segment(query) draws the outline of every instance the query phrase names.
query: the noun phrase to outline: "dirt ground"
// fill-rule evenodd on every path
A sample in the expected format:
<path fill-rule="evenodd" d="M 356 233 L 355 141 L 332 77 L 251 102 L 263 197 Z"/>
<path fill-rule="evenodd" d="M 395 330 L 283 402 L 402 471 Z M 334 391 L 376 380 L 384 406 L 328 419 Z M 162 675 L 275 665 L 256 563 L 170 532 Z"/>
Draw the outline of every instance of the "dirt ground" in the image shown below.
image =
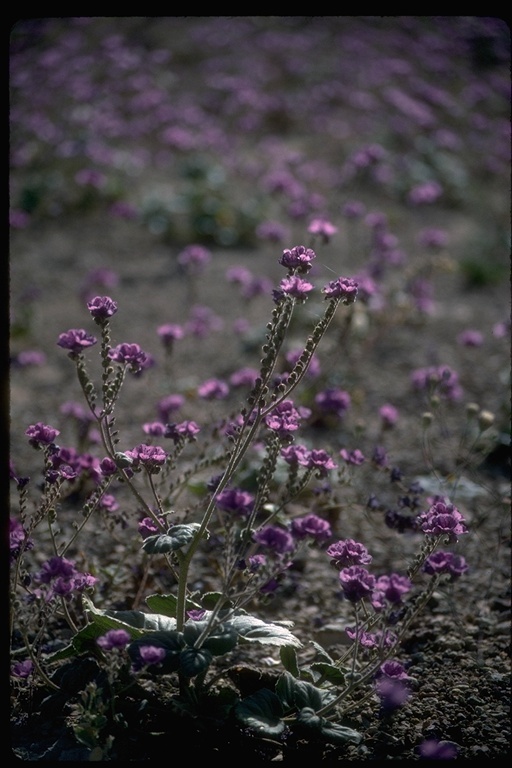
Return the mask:
<path fill-rule="evenodd" d="M 430 262 L 435 290 L 432 313 L 419 316 L 402 293 L 406 282 L 400 268 L 392 272 L 386 312 L 356 307 L 350 333 L 344 336 L 342 317 L 337 318 L 318 354 L 323 385 L 336 385 L 351 392 L 352 407 L 341 425 L 333 431 L 309 424 L 304 437 L 338 455 L 341 447 L 359 448 L 369 456 L 376 444 L 382 444 L 403 476 L 404 487 L 418 479 L 429 494 L 449 492 L 468 522 L 470 534 L 461 538 L 457 550 L 469 563 L 469 571 L 446 592 L 436 594 L 408 632 L 401 650 L 416 693 L 389 718 L 376 718 L 371 706 L 354 715 L 352 726 L 365 734 L 361 747 L 325 748 L 324 761 L 417 760 L 417 745 L 425 738 L 453 741 L 458 747 L 458 759 L 499 759 L 510 755 L 510 578 L 509 329 L 501 338 L 494 329 L 510 317 L 510 288 L 506 266 L 497 280 L 472 282 L 462 267 L 467 249 L 482 233 L 478 198 L 459 208 L 439 203 L 433 208 L 407 208 L 363 184 L 352 192 L 372 212 L 385 208 L 409 257 L 405 269 L 420 275 L 426 254 L 414 246 L 418 230 L 434 226 L 447 231 L 451 246 Z M 284 273 L 278 261 L 283 248 L 309 243 L 304 221 L 291 221 L 289 242 L 230 247 L 210 243 L 214 259 L 192 287 L 176 263 L 183 243 L 167 242 L 136 222 L 117 219 L 102 209 L 34 220 L 29 227 L 10 230 L 9 293 L 12 330 L 25 322 L 24 331 L 10 334 L 10 455 L 21 476 L 40 476 L 39 455 L 26 443 L 25 428 L 40 421 L 60 428 L 62 444 L 74 444 L 74 425 L 59 412 L 62 402 L 80 400 L 74 367 L 56 343 L 59 334 L 71 328 L 94 328 L 84 302 L 84 288 L 93 269 L 110 269 L 119 277 L 115 287 L 97 289 L 118 301 L 119 310 L 112 324 L 114 343 L 135 342 L 154 357 L 156 366 L 127 381 L 116 421 L 125 449 L 143 441 L 142 424 L 157 419 L 157 401 L 167 394 L 182 393 L 186 399 L 179 418 L 207 422 L 240 405 L 236 392 L 227 403 L 205 403 L 196 395 L 198 384 L 213 376 L 226 379 L 242 366 L 256 366 L 273 303 L 269 292 L 246 302 L 225 276 L 230 267 L 243 266 L 277 284 Z M 385 525 L 382 509 L 395 506 L 399 489 L 368 465 L 353 474 L 353 484 L 339 488 L 339 506 L 331 521 L 337 536 L 364 541 L 373 554 L 377 571 L 400 566 L 414 553 L 415 537 L 397 534 Z M 343 643 L 346 607 L 339 599 L 335 575 L 322 553 L 313 549 L 308 559 L 289 572 L 281 590 L 262 611 L 272 617 L 293 617 L 297 636 L 312 639 L 335 652 Z M 11 727 L 11 747 L 17 760 L 84 761 L 88 751 L 76 745 L 62 726 L 61 711 L 49 718 L 37 711 L 22 713 L 14 706 Z M 328 244 L 315 246 L 318 257 L 310 278 L 322 286 L 336 274 L 354 275 L 366 263 L 367 251 L 349 223 L 338 216 L 339 233 Z M 445 364 L 458 371 L 464 394 L 460 402 L 440 404 L 426 446 L 421 423 L 429 403 L 411 387 L 410 375 L 416 368 Z M 157 327 L 165 323 L 186 323 L 192 304 L 208 306 L 222 324 L 203 339 L 191 337 L 176 344 L 169 368 L 165 367 Z M 118 556 L 126 541 L 121 533 L 116 543 L 92 529 L 84 532 L 80 550 L 85 563 Z M 473 455 L 467 454 L 467 403 L 493 413 L 496 420 Z M 489 182 L 484 202 L 502 221 L 511 194 L 503 178 Z M 225 750 L 212 738 L 210 745 L 196 746 L 198 757 L 225 756 L 239 747 L 262 762 L 284 760 L 280 752 L 252 753 L 245 742 Z M 290 348 L 306 337 L 320 310 L 314 300 L 307 300 L 294 327 Z M 383 403 L 392 403 L 401 415 L 396 427 L 382 433 L 377 411 Z M 486 342 L 472 348 L 457 343 L 458 334 L 469 328 L 481 330 Z M 43 365 L 19 365 L 17 355 L 26 350 L 42 350 L 46 359 Z M 207 549 L 197 575 L 197 585 L 209 584 L 212 552 Z M 156 759 L 161 743 L 126 759 Z M 142 187 L 159 183 L 150 170 L 136 181 Z M 371 493 L 381 500 L 380 512 L 364 506 Z M 146 584 L 145 595 L 161 585 L 158 574 Z M 310 381 L 299 396 L 307 403 L 315 383 Z M 235 321 L 243 316 L 248 329 L 236 334 Z M 157 27 L 149 26 L 145 43 L 149 47 Z M 506 265 L 509 257 L 504 249 L 497 260 Z M 20 182 L 23 170 L 13 172 L 15 186 Z M 253 662 L 242 654 L 232 664 Z M 135 520 L 136 510 L 126 509 L 127 519 Z"/>

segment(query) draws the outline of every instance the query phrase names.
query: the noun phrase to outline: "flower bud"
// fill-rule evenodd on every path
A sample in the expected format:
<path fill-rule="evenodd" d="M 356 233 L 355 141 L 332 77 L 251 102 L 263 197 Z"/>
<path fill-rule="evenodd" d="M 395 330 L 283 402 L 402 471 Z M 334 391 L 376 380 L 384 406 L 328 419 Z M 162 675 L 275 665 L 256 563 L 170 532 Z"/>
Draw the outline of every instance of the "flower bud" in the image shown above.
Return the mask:
<path fill-rule="evenodd" d="M 478 421 L 481 431 L 488 429 L 494 423 L 495 417 L 493 413 L 487 410 L 482 410 L 478 415 Z"/>

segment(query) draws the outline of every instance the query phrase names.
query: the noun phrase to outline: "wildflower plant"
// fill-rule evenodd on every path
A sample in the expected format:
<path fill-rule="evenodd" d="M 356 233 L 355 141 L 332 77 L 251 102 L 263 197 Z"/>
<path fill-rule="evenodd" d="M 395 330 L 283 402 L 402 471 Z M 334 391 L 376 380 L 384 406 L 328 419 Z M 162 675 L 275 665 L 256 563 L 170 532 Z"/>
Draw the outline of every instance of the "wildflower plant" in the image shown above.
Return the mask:
<path fill-rule="evenodd" d="M 111 341 L 118 303 L 108 296 L 95 296 L 86 303 L 96 333 L 79 327 L 60 334 L 57 342 L 73 364 L 102 456 L 86 457 L 58 445 L 59 431 L 41 421 L 28 426 L 25 434 L 31 446 L 42 454 L 43 480 L 39 501 L 30 501 L 31 481 L 10 471 L 19 496 L 18 514 L 11 521 L 11 631 L 13 639 L 13 678 L 20 681 L 35 675 L 44 689 L 57 697 L 63 692 L 62 670 L 89 663 L 79 686 L 81 700 L 73 705 L 72 726 L 77 739 L 101 755 L 108 755 L 128 697 L 160 696 L 159 704 L 195 718 L 211 712 L 285 748 L 306 737 L 336 745 L 360 743 L 363 735 L 348 724 L 351 714 L 366 701 L 377 701 L 387 713 L 404 704 L 415 688 L 398 658 L 406 630 L 443 581 L 455 581 L 469 568 L 462 556 L 442 549 L 469 531 L 464 518 L 448 498 L 437 497 L 412 505 L 397 528 L 417 535 L 417 552 L 404 572 L 373 573 L 371 553 L 362 541 L 338 538 L 320 503 L 313 512 L 297 515 L 294 504 L 316 479 L 327 485 L 327 494 L 350 466 L 355 472 L 367 459 L 359 449 L 340 449 L 339 458 L 320 447 L 311 447 L 299 438 L 304 420 L 312 415 L 311 409 L 300 404 L 296 395 L 337 312 L 351 313 L 358 294 L 358 281 L 344 276 L 330 281 L 320 291 L 324 308 L 301 347 L 289 358 L 291 369 L 284 377 L 276 373 L 294 315 L 317 289 L 307 278 L 317 253 L 308 247 L 285 248 L 279 262 L 287 272 L 272 293 L 274 304 L 258 363 L 242 381 L 249 390 L 238 413 L 213 426 L 214 440 L 201 447 L 203 426 L 193 421 L 168 421 L 174 410 L 159 408 L 163 421 L 145 424 L 146 441 L 128 446 L 116 423 L 128 377 L 143 375 L 152 360 L 137 343 Z M 111 491 L 122 486 L 140 518 L 134 538 L 150 572 L 165 563 L 173 589 L 147 595 L 144 610 L 137 606 L 138 594 L 133 594 L 133 608 L 99 607 L 105 574 L 84 572 L 70 556 L 85 526 L 93 526 L 104 508 L 116 513 L 118 506 Z M 258 617 L 258 609 L 277 592 L 287 571 L 312 548 L 323 550 L 333 570 L 333 595 L 337 589 L 353 616 L 346 628 L 348 643 L 340 655 L 334 658 L 320 644 L 295 635 L 293 620 L 285 616 L 271 621 Z M 283 672 L 247 695 L 235 683 L 229 660 L 242 647 L 258 660 L 258 648 L 277 647 Z M 64 500 L 86 476 L 81 515 L 71 538 L 62 544 L 60 517 Z M 348 392 L 330 389 L 317 393 L 316 405 L 344 414 L 351 404 Z M 197 589 L 196 562 L 213 550 L 216 578 L 213 588 Z M 230 385 L 213 377 L 198 389 L 200 399 L 226 398 Z M 64 620 L 70 641 L 52 649 L 42 639 Z M 401 481 L 399 470 L 388 467 L 383 448 L 372 457 L 373 467 Z M 437 377 L 449 398 L 458 386 L 451 371 L 442 370 Z M 36 568 L 32 556 L 46 538 L 54 553 Z M 92 348 L 99 350 L 101 377 L 97 383 L 88 372 Z M 399 414 L 387 403 L 380 412 L 388 430 L 395 424 Z M 33 626 L 27 623 L 18 607 L 28 602 L 39 617 Z M 415 375 L 414 386 L 428 387 L 435 377 L 430 369 Z M 180 334 L 159 329 L 161 338 L 178 338 Z"/>

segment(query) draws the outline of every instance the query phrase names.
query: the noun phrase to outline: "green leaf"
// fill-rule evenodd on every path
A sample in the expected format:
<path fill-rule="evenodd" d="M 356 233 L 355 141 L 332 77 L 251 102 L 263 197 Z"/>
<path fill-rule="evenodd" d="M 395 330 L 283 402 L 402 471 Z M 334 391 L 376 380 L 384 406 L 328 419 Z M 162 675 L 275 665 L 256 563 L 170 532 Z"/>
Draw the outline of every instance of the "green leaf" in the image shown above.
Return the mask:
<path fill-rule="evenodd" d="M 286 670 L 296 678 L 300 677 L 300 672 L 298 664 L 297 656 L 296 652 L 294 648 L 290 646 L 283 646 L 280 650 L 280 656 L 281 662 Z"/>
<path fill-rule="evenodd" d="M 219 602 L 222 602 L 222 608 L 228 608 L 232 607 L 233 603 L 220 592 L 209 592 L 205 593 L 201 596 L 201 606 L 206 610 L 213 610 Z"/>
<path fill-rule="evenodd" d="M 280 700 L 271 690 L 263 688 L 259 690 L 250 696 L 237 703 L 234 710 L 236 718 L 244 725 L 256 731 L 259 735 L 263 735 L 271 737 L 276 737 L 283 733 L 285 726 L 281 718 L 284 714 Z"/>
<path fill-rule="evenodd" d="M 347 743 L 356 744 L 360 744 L 363 738 L 362 734 L 355 730 L 326 720 L 322 717 L 321 734 L 324 740 L 330 744 L 339 745 Z"/>
<path fill-rule="evenodd" d="M 336 665 L 323 662 L 313 662 L 310 666 L 313 671 L 319 672 L 322 678 L 326 680 L 333 685 L 343 685 L 345 682 L 345 674 Z"/>
<path fill-rule="evenodd" d="M 83 598 L 83 605 L 84 609 L 89 615 L 89 619 L 96 625 L 102 627 L 106 631 L 113 628 L 121 628 L 129 630 L 135 628 L 155 631 L 153 630 L 173 631 L 176 627 L 176 623 L 175 619 L 165 615 L 145 613 L 141 611 L 114 611 L 109 609 L 103 610 L 96 608 L 90 599 L 84 595 Z"/>
<path fill-rule="evenodd" d="M 189 646 L 180 653 L 180 667 L 184 675 L 189 678 L 192 678 L 207 671 L 213 659 L 212 653 L 208 650 L 204 648 L 196 649 Z"/>
<path fill-rule="evenodd" d="M 116 619 L 130 626 L 152 631 L 171 631 L 176 629 L 176 620 L 168 616 L 157 614 L 150 614 L 139 611 L 114 611 L 108 610 L 104 612 L 106 616 Z"/>
<path fill-rule="evenodd" d="M 222 655 L 232 650 L 236 647 L 238 640 L 238 634 L 231 624 L 226 623 L 218 626 L 209 632 L 201 647 L 208 650 L 214 656 Z M 208 626 L 208 621 L 203 620 L 199 621 L 194 621 L 188 620 L 183 628 L 184 637 L 187 644 L 192 647 L 200 636 Z"/>
<path fill-rule="evenodd" d="M 167 534 L 159 534 L 147 537 L 142 545 L 142 549 L 150 554 L 162 554 L 181 549 L 192 541 L 200 527 L 199 523 L 191 523 L 189 524 L 179 524 L 172 527 L 168 530 Z"/>
<path fill-rule="evenodd" d="M 331 664 L 335 663 L 331 656 L 327 653 L 323 647 L 314 641 L 310 641 L 310 643 L 314 648 L 317 652 L 320 661 L 324 661 Z"/>
<path fill-rule="evenodd" d="M 299 734 L 303 733 L 310 738 L 313 736 L 320 737 L 325 741 L 332 744 L 338 745 L 348 743 L 359 744 L 362 740 L 362 734 L 354 730 L 338 724 L 330 722 L 324 718 L 317 715 L 313 709 L 306 707 L 299 712 L 297 719 L 297 730 Z"/>
<path fill-rule="evenodd" d="M 261 644 L 270 644 L 278 646 L 290 646 L 298 648 L 302 647 L 300 640 L 296 637 L 285 627 L 280 624 L 274 623 L 267 623 L 251 615 L 240 615 L 232 618 L 230 622 L 234 627 L 243 640 L 250 642 L 257 642 Z"/>
<path fill-rule="evenodd" d="M 154 594 L 147 597 L 145 601 L 147 606 L 155 613 L 176 619 L 177 597 L 171 594 L 163 595 Z M 201 605 L 187 598 L 186 605 L 186 610 L 201 610 Z"/>
<path fill-rule="evenodd" d="M 276 686 L 276 692 L 283 704 L 286 710 L 300 710 L 304 708 L 310 708 L 314 710 L 320 709 L 334 699 L 335 695 L 330 691 L 323 690 L 308 682 L 301 680 L 297 680 L 286 671 L 280 678 Z"/>

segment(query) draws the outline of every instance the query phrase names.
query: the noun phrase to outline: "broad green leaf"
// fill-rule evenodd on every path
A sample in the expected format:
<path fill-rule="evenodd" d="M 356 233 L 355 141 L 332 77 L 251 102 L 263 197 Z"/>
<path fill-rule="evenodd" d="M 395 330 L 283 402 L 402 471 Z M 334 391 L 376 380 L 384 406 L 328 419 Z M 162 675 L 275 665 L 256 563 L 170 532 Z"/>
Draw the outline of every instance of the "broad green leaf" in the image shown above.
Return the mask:
<path fill-rule="evenodd" d="M 347 743 L 356 744 L 360 744 L 363 738 L 362 734 L 355 730 L 326 720 L 322 718 L 321 734 L 325 741 L 334 745 L 339 745 Z"/>
<path fill-rule="evenodd" d="M 313 709 L 306 707 L 299 712 L 297 719 L 297 731 L 310 735 L 321 736 L 326 742 L 337 745 L 348 743 L 359 744 L 362 740 L 362 734 L 350 728 L 331 722 L 324 718 L 317 715 Z"/>
<path fill-rule="evenodd" d="M 232 602 L 227 598 L 220 592 L 210 592 L 202 595 L 201 598 L 201 606 L 206 610 L 212 611 L 221 600 L 224 608 L 228 608 L 232 607 Z"/>
<path fill-rule="evenodd" d="M 300 672 L 298 664 L 297 656 L 296 652 L 294 648 L 290 646 L 283 646 L 280 650 L 280 656 L 281 662 L 286 670 L 296 678 L 300 677 Z"/>
<path fill-rule="evenodd" d="M 283 712 L 280 700 L 273 692 L 268 689 L 260 689 L 252 695 L 244 699 L 235 706 L 235 714 L 238 720 L 244 725 L 256 731 L 259 735 L 263 735 L 271 737 L 276 737 L 283 733 L 285 726 L 282 720 Z"/>
<path fill-rule="evenodd" d="M 107 610 L 105 613 L 106 616 L 114 618 L 130 626 L 152 631 L 172 631 L 176 629 L 176 620 L 168 616 L 157 614 L 148 614 L 141 611 L 113 611 Z"/>
<path fill-rule="evenodd" d="M 281 625 L 276 623 L 267 623 L 251 615 L 234 616 L 230 621 L 242 639 L 251 642 L 257 642 L 261 644 L 270 644 L 280 646 L 290 646 L 298 648 L 302 647 L 300 640 L 291 633 L 288 629 Z"/>
<path fill-rule="evenodd" d="M 310 641 L 310 643 L 314 648 L 317 652 L 320 661 L 323 661 L 331 664 L 335 663 L 331 656 L 327 653 L 323 647 L 314 641 Z"/>
<path fill-rule="evenodd" d="M 150 554 L 162 554 L 181 549 L 193 540 L 200 526 L 197 522 L 188 524 L 179 524 L 172 527 L 168 530 L 167 534 L 159 534 L 147 537 L 144 541 L 142 549 Z"/>
<path fill-rule="evenodd" d="M 238 635 L 235 629 L 229 624 L 223 624 L 208 633 L 207 637 L 202 643 L 201 648 L 207 649 L 213 656 L 223 655 L 234 649 L 237 644 L 238 639 Z M 203 620 L 199 621 L 194 621 L 188 620 L 183 628 L 184 637 L 187 644 L 192 647 L 200 636 L 207 628 L 208 622 Z"/>
<path fill-rule="evenodd" d="M 171 594 L 163 595 L 154 594 L 147 597 L 145 601 L 148 607 L 154 613 L 160 614 L 172 618 L 176 618 L 177 597 Z M 186 610 L 201 610 L 201 605 L 187 598 L 186 605 Z"/>
<path fill-rule="evenodd" d="M 306 681 L 301 680 L 297 680 L 286 671 L 280 678 L 276 686 L 276 692 L 282 702 L 285 709 L 290 710 L 296 709 L 300 711 L 304 708 L 310 708 L 316 711 L 320 709 L 335 698 L 334 694 L 329 691 L 325 691 Z"/>
<path fill-rule="evenodd" d="M 176 628 L 176 620 L 166 615 L 154 614 L 148 614 L 141 611 L 114 611 L 109 609 L 105 610 L 97 609 L 92 602 L 87 596 L 83 596 L 83 606 L 85 611 L 89 613 L 93 623 L 103 628 L 104 631 L 114 628 L 122 628 L 127 629 L 135 627 L 135 628 L 154 631 L 158 630 L 171 631 Z"/>
<path fill-rule="evenodd" d="M 336 665 L 323 662 L 315 662 L 310 665 L 312 670 L 319 672 L 323 679 L 334 685 L 343 685 L 345 682 L 345 674 Z"/>
<path fill-rule="evenodd" d="M 180 668 L 184 675 L 189 678 L 192 678 L 207 671 L 212 661 L 213 657 L 211 652 L 204 648 L 197 649 L 190 647 L 188 647 L 180 653 Z"/>

